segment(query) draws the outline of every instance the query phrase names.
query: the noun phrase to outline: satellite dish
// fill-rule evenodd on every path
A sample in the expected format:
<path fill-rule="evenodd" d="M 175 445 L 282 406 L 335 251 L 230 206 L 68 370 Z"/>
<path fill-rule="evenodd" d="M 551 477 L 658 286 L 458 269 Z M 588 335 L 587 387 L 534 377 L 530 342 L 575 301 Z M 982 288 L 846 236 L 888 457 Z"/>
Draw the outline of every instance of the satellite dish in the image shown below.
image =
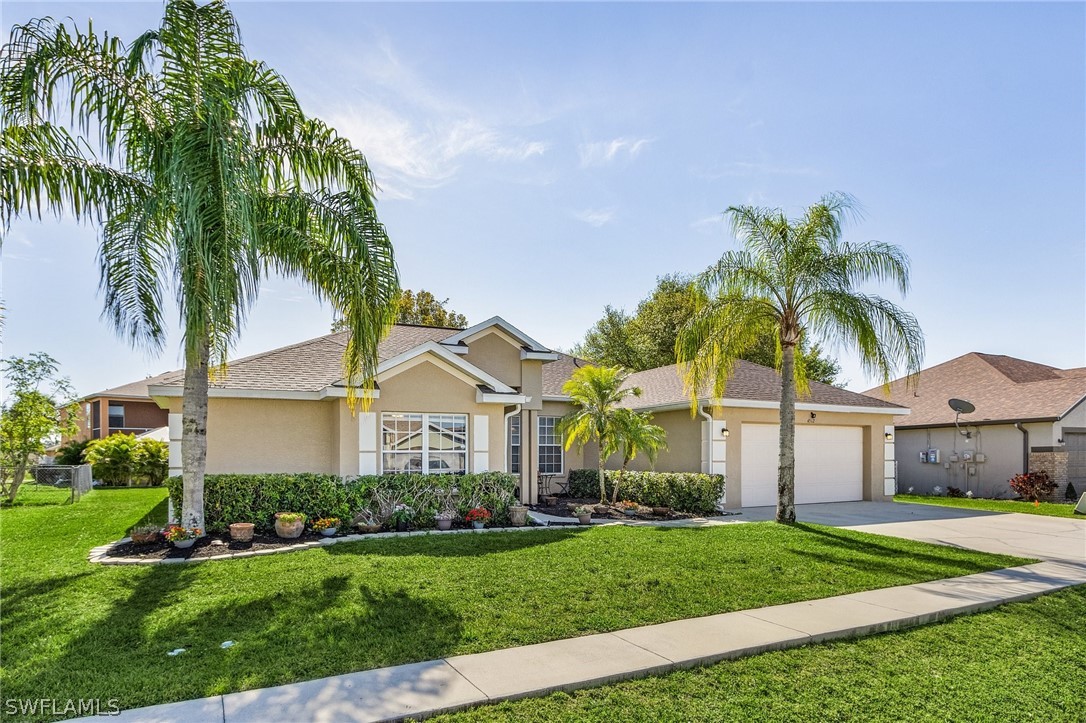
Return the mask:
<path fill-rule="evenodd" d="M 975 410 L 975 406 L 971 403 L 964 400 L 952 398 L 948 402 L 950 408 L 958 414 L 972 414 Z"/>

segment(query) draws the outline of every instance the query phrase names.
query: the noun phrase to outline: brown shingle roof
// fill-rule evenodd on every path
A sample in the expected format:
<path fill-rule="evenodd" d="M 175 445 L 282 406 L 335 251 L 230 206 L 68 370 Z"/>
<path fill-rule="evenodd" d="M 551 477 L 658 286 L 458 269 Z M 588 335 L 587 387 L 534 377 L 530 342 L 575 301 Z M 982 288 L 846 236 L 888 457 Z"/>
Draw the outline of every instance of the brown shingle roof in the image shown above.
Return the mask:
<path fill-rule="evenodd" d="M 347 331 L 331 334 L 248 357 L 229 362 L 226 377 L 211 383 L 212 388 L 235 389 L 254 389 L 280 391 L 319 391 L 343 379 L 342 357 L 348 338 Z M 379 361 L 389 359 L 428 341 L 441 341 L 457 331 L 443 328 L 406 325 L 395 325 L 378 347 Z M 166 386 L 180 386 L 183 382 L 183 371 L 170 374 L 159 383 Z"/>
<path fill-rule="evenodd" d="M 628 405 L 633 408 L 655 408 L 689 403 L 689 397 L 685 394 L 683 381 L 678 364 L 631 374 L 627 385 L 642 388 L 642 396 L 628 400 Z M 774 369 L 742 360 L 737 363 L 732 376 L 725 387 L 724 398 L 780 403 L 780 376 Z M 810 395 L 798 399 L 802 403 L 879 408 L 899 406 L 886 401 L 818 382 L 811 382 Z M 707 388 L 701 393 L 702 399 L 711 397 L 711 391 Z"/>
<path fill-rule="evenodd" d="M 921 371 L 916 388 L 907 388 L 904 378 L 892 382 L 888 396 L 881 387 L 869 390 L 866 394 L 896 402 L 911 409 L 911 414 L 898 419 L 897 426 L 925 426 L 954 424 L 955 414 L 948 405 L 948 399 L 957 398 L 971 402 L 977 408 L 973 414 L 960 416 L 963 423 L 1058 419 L 1086 397 L 1086 373 L 1081 369 L 1062 370 L 1007 356 L 984 354 L 973 352 Z"/>
<path fill-rule="evenodd" d="M 592 364 L 588 361 L 559 352 L 557 361 L 544 363 L 542 369 L 542 387 L 544 396 L 564 396 L 562 389 L 564 384 L 572 375 L 577 368 Z"/>
<path fill-rule="evenodd" d="M 87 395 L 82 399 L 107 398 L 149 398 L 148 391 L 148 386 L 154 384 L 161 384 L 163 379 L 170 378 L 180 372 L 174 370 L 111 388 L 92 394 Z"/>

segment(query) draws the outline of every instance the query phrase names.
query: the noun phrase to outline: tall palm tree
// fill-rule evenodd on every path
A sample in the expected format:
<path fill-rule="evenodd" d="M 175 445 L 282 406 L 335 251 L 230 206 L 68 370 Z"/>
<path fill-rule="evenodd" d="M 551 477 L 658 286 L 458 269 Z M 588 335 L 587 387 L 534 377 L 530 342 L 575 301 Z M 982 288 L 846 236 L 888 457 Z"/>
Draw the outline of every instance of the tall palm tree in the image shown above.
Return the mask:
<path fill-rule="evenodd" d="M 775 333 L 781 385 L 777 522 L 794 523 L 794 474 L 795 406 L 797 393 L 809 392 L 808 378 L 796 346 L 810 336 L 856 349 L 864 370 L 888 383 L 901 365 L 911 377 L 919 372 L 924 348 L 923 335 L 915 317 L 882 297 L 858 290 L 868 282 L 891 282 L 903 296 L 909 289 L 909 259 L 898 246 L 875 241 L 853 243 L 841 241 L 843 223 L 857 209 L 853 197 L 835 192 L 807 209 L 800 218 L 789 219 L 782 210 L 746 206 L 730 207 L 725 213 L 744 249 L 728 252 L 696 280 L 705 297 L 676 340 L 676 356 L 685 367 L 686 389 L 696 410 L 699 398 L 710 386 L 714 397 L 721 398 L 736 362 L 767 330 Z"/>
<path fill-rule="evenodd" d="M 625 473 L 630 462 L 643 452 L 651 464 L 655 465 L 659 450 L 667 448 L 666 433 L 663 428 L 652 423 L 653 417 L 650 413 L 621 408 L 617 411 L 614 425 L 615 429 L 615 444 L 622 457 L 621 469 L 613 487 L 612 502 L 617 502 L 623 474 Z"/>
<path fill-rule="evenodd" d="M 343 359 L 351 404 L 377 368 L 377 343 L 393 321 L 399 284 L 391 245 L 374 209 L 372 174 L 362 153 L 320 120 L 305 116 L 288 82 L 264 64 L 247 58 L 233 14 L 222 1 L 168 0 L 160 26 L 126 44 L 89 26 L 85 32 L 45 18 L 14 27 L 0 55 L 0 185 L 0 219 L 7 225 L 15 216 L 71 213 L 78 219 L 101 224 L 99 263 L 106 318 L 131 344 L 158 351 L 164 347 L 163 298 L 172 291 L 179 307 L 185 360 L 182 457 L 184 474 L 183 525 L 202 527 L 209 373 L 222 369 L 266 275 L 276 273 L 300 280 L 344 318 L 351 335 Z"/>
<path fill-rule="evenodd" d="M 639 387 L 624 387 L 630 373 L 620 367 L 600 367 L 588 365 L 577 369 L 563 387 L 564 394 L 568 396 L 575 408 L 560 420 L 557 431 L 564 436 L 567 451 L 574 444 L 582 445 L 595 440 L 599 449 L 597 470 L 600 489 L 600 503 L 606 502 L 606 490 L 604 467 L 607 458 L 618 450 L 619 431 L 618 426 L 619 419 L 623 413 L 619 405 L 625 398 L 641 395 Z"/>

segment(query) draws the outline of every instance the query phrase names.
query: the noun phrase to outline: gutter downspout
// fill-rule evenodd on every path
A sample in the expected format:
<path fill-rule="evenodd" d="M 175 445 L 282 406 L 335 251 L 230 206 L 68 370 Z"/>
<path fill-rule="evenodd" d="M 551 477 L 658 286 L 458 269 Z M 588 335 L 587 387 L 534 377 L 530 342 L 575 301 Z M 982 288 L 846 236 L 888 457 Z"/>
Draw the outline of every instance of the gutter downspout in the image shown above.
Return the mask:
<path fill-rule="evenodd" d="M 1030 448 L 1029 441 L 1029 432 L 1022 426 L 1021 422 L 1015 422 L 1014 427 L 1023 434 L 1023 474 L 1027 474 L 1029 471 L 1029 452 Z"/>
<path fill-rule="evenodd" d="M 707 452 L 708 456 L 706 460 L 706 474 L 712 474 L 712 462 L 713 458 L 712 449 L 712 425 L 714 420 L 710 413 L 705 412 L 704 408 L 699 403 L 697 411 L 699 415 L 703 417 L 708 423 L 709 439 L 705 441 L 708 443 L 708 448 Z"/>

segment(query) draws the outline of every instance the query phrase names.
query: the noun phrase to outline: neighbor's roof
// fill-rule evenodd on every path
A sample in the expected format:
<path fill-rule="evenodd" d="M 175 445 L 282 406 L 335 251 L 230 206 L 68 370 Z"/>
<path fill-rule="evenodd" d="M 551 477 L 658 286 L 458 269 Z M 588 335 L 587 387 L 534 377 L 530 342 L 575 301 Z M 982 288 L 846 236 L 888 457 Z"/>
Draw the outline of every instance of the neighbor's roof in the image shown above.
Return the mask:
<path fill-rule="evenodd" d="M 972 352 L 922 371 L 914 386 L 907 386 L 905 378 L 892 381 L 888 396 L 881 386 L 870 390 L 866 394 L 898 403 L 911 408 L 911 414 L 898 420 L 897 426 L 916 427 L 954 424 L 955 412 L 947 405 L 950 398 L 958 398 L 972 403 L 976 409 L 975 413 L 961 416 L 961 423 L 1057 420 L 1086 398 L 1086 367 L 1064 370 L 1012 357 Z"/>
<path fill-rule="evenodd" d="M 210 384 L 211 388 L 317 392 L 341 381 L 344 376 L 342 361 L 348 338 L 348 332 L 338 332 L 229 362 L 225 377 Z M 393 326 L 378 348 L 379 362 L 391 358 L 429 341 L 440 341 L 459 331 L 452 329 L 398 324 Z M 176 371 L 157 382 L 163 386 L 179 386 L 183 384 L 183 371 Z"/>
<path fill-rule="evenodd" d="M 160 374 L 84 396 L 81 400 L 88 400 L 98 398 L 126 398 L 149 399 L 148 386 L 155 384 L 161 384 L 164 380 L 180 373 L 176 371 L 168 371 Z"/>
<path fill-rule="evenodd" d="M 677 364 L 630 374 L 627 386 L 641 388 L 641 397 L 630 398 L 626 405 L 638 409 L 673 407 L 689 404 L 690 398 L 685 392 L 681 370 Z M 779 404 L 781 393 L 781 379 L 779 374 L 773 369 L 740 359 L 736 365 L 732 375 L 725 387 L 724 400 L 739 400 Z M 897 409 L 900 405 L 819 382 L 810 382 L 810 394 L 797 398 L 798 405 L 826 405 L 855 407 Z M 707 387 L 699 397 L 708 401 L 713 395 Z"/>

